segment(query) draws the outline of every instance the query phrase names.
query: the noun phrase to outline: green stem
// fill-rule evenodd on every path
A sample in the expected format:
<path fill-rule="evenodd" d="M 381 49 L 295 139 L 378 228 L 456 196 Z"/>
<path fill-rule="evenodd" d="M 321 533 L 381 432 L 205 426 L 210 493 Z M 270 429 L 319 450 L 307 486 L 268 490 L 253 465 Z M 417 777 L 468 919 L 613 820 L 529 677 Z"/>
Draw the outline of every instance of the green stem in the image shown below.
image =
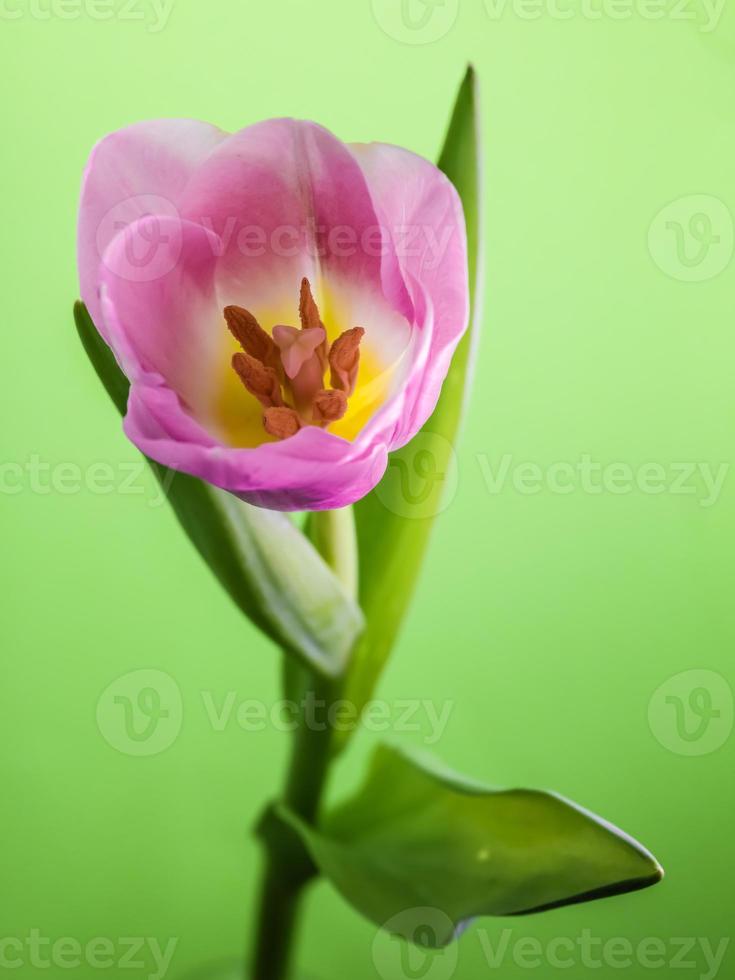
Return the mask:
<path fill-rule="evenodd" d="M 314 546 L 326 562 L 330 566 L 350 597 L 355 598 L 357 594 L 358 558 L 354 516 L 352 506 L 336 510 L 316 512 L 310 514 L 306 531 Z"/>
<path fill-rule="evenodd" d="M 303 890 L 309 879 L 300 868 L 294 868 L 289 854 L 274 841 L 267 844 L 266 863 L 261 890 L 255 949 L 250 980 L 283 980 L 288 976 L 292 950 L 298 924 L 298 913 Z M 334 699 L 332 683 L 313 679 L 306 687 L 306 696 L 313 697 L 314 703 L 320 704 L 318 724 L 309 724 L 309 719 L 303 715 L 293 738 L 292 751 L 282 801 L 290 810 L 310 823 L 316 819 L 328 776 L 331 750 L 331 731 L 326 722 L 327 707 Z"/>
<path fill-rule="evenodd" d="M 266 863 L 261 889 L 254 955 L 248 980 L 285 980 L 289 974 L 303 891 L 310 877 L 276 837 L 266 841 Z M 305 670 L 300 671 L 303 678 L 303 705 L 312 704 L 313 710 L 302 710 L 293 738 L 290 760 L 281 802 L 309 824 L 316 821 L 329 774 L 333 732 L 328 722 L 330 705 L 339 697 L 341 683 Z M 355 595 L 357 588 L 357 558 L 354 524 L 351 507 L 344 510 L 310 514 L 307 532 L 318 551 L 333 570 L 351 596 Z"/>
<path fill-rule="evenodd" d="M 245 975 L 253 980 L 279 980 L 288 976 L 293 940 L 295 934 L 301 889 L 284 881 L 282 872 L 275 860 L 271 860 L 267 866 L 261 888 L 260 909 L 254 958 L 250 972 Z"/>

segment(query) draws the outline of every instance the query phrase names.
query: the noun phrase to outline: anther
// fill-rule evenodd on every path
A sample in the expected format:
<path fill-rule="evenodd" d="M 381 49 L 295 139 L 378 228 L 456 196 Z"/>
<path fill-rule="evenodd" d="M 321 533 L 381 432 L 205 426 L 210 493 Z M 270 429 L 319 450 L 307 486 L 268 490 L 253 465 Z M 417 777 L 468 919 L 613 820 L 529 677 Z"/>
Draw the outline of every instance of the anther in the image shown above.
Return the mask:
<path fill-rule="evenodd" d="M 314 399 L 312 418 L 315 424 L 327 425 L 340 419 L 345 415 L 348 404 L 347 396 L 343 391 L 336 389 L 327 389 L 317 393 Z"/>
<path fill-rule="evenodd" d="M 302 329 L 307 329 L 315 327 L 323 327 L 318 308 L 312 294 L 311 287 L 308 279 L 304 277 L 301 282 L 299 312 L 301 325 Z"/>
<path fill-rule="evenodd" d="M 279 380 L 275 370 L 262 364 L 259 360 L 249 354 L 237 352 L 232 356 L 232 366 L 249 392 L 256 397 L 265 408 L 283 405 Z"/>
<path fill-rule="evenodd" d="M 349 397 L 353 393 L 357 378 L 360 354 L 359 346 L 365 330 L 359 326 L 343 332 L 334 342 L 331 346 L 328 357 L 331 373 L 330 381 L 333 388 L 339 388 Z"/>
<path fill-rule="evenodd" d="M 284 439 L 296 434 L 301 427 L 301 421 L 297 412 L 291 408 L 283 406 L 266 408 L 263 415 L 263 424 L 266 432 L 280 439 Z"/>
<path fill-rule="evenodd" d="M 255 358 L 263 364 L 278 371 L 280 367 L 279 352 L 277 347 L 271 337 L 259 324 L 255 317 L 247 310 L 238 306 L 226 306 L 224 310 L 224 316 L 230 331 L 246 353 Z"/>

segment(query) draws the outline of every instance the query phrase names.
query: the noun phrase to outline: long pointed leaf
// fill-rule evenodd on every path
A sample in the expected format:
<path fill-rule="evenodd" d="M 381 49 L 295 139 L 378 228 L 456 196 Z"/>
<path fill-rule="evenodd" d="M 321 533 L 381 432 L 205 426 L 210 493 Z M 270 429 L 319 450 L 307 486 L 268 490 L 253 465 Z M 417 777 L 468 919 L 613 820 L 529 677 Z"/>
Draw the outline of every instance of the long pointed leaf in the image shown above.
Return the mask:
<path fill-rule="evenodd" d="M 359 549 L 359 601 L 368 623 L 353 656 L 345 696 L 360 708 L 370 697 L 378 677 L 390 653 L 414 590 L 429 540 L 437 508 L 424 517 L 420 507 L 408 512 L 400 481 L 384 479 L 381 485 L 354 506 Z M 462 200 L 467 228 L 471 313 L 470 327 L 457 348 L 436 409 L 417 438 L 391 456 L 389 465 L 410 470 L 417 464 L 416 454 L 428 450 L 433 471 L 440 477 L 447 471 L 469 386 L 473 357 L 481 320 L 481 265 L 479 259 L 481 244 L 479 129 L 477 110 L 477 85 L 474 71 L 470 66 L 459 90 L 439 166 L 455 185 Z"/>

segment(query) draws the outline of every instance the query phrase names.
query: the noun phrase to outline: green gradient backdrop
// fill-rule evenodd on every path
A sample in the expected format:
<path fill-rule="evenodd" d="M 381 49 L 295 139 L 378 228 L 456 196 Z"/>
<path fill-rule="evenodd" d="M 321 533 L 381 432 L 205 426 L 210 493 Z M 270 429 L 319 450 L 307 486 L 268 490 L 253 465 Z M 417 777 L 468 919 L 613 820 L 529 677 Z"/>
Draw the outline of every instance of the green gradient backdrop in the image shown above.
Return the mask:
<path fill-rule="evenodd" d="M 391 703 L 411 696 L 453 703 L 452 717 L 434 749 L 450 764 L 488 782 L 554 788 L 613 820 L 648 844 L 666 867 L 668 879 L 654 890 L 525 919 L 480 923 L 547 942 L 555 937 L 661 938 L 671 971 L 672 937 L 704 937 L 715 945 L 732 931 L 733 738 L 701 755 L 729 733 L 726 682 L 712 688 L 722 728 L 688 744 L 678 737 L 672 705 L 653 693 L 669 678 L 691 668 L 713 671 L 732 682 L 735 474 L 711 500 L 701 478 L 689 494 L 673 492 L 671 463 L 730 464 L 735 429 L 732 228 L 735 205 L 735 11 L 729 9 L 709 33 L 665 7 L 663 19 L 649 20 L 646 6 L 610 5 L 601 18 L 573 3 L 569 20 L 510 3 L 500 17 L 478 0 L 452 2 L 434 12 L 434 39 L 401 27 L 396 2 L 176 0 L 167 24 L 155 34 L 138 20 L 52 17 L 8 0 L 0 17 L 0 61 L 6 76 L 2 160 L 4 201 L 2 463 L 25 463 L 35 455 L 57 479 L 2 469 L 2 603 L 0 937 L 25 937 L 33 927 L 49 937 L 180 937 L 169 978 L 242 950 L 251 911 L 259 857 L 248 828 L 278 781 L 287 739 L 280 731 L 244 732 L 234 721 L 218 732 L 208 719 L 202 692 L 272 703 L 279 696 L 278 655 L 238 614 L 186 542 L 146 473 L 135 478 L 133 492 L 79 490 L 58 464 L 127 466 L 139 459 L 75 339 L 70 306 L 77 294 L 74 245 L 78 183 L 90 146 L 104 133 L 140 118 L 180 115 L 203 118 L 228 128 L 283 114 L 319 119 L 344 139 L 394 141 L 434 158 L 466 61 L 478 67 L 485 131 L 487 304 L 471 410 L 458 453 L 458 490 L 440 519 L 421 586 L 380 692 Z M 142 667 L 163 670 L 177 682 L 183 702 L 182 732 L 170 748 L 149 758 L 122 753 L 104 739 L 95 721 L 98 696 L 116 677 Z M 308 977 L 395 976 L 370 957 L 375 932 L 322 883 L 309 896 L 300 960 Z M 591 493 L 578 480 L 571 493 L 522 492 L 515 465 L 578 461 L 586 454 L 601 463 L 666 466 L 665 492 Z M 461 943 L 457 978 L 527 975 L 509 955 L 501 972 L 488 970 L 476 926 Z M 678 258 L 675 226 L 651 222 L 671 200 L 679 223 L 699 235 L 708 216 L 720 243 L 686 242 L 689 267 Z M 337 774 L 338 787 L 354 783 L 375 735 L 362 734 Z M 616 970 L 612 961 L 594 976 L 648 977 L 643 963 Z M 677 974 L 696 978 L 707 972 L 698 946 Z M 580 955 L 565 972 L 546 964 L 532 974 L 586 977 Z M 509 479 L 494 493 L 485 480 L 506 456 Z M 101 972 L 88 966 L 44 973 L 92 979 Z M 421 744 L 420 732 L 394 733 L 394 738 Z M 735 949 L 718 975 L 734 975 Z M 691 194 L 717 199 L 692 206 Z M 119 974 L 147 977 L 152 967 Z"/>

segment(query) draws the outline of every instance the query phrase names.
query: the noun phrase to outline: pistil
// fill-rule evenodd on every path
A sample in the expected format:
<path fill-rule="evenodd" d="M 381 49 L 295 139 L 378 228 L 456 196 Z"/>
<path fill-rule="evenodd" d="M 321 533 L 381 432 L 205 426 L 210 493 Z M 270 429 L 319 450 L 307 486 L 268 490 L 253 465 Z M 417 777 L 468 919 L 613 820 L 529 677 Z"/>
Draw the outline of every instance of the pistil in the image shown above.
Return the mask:
<path fill-rule="evenodd" d="M 318 351 L 326 339 L 326 332 L 322 326 L 302 329 L 284 325 L 276 325 L 273 329 L 273 338 L 280 352 L 280 356 L 296 408 L 307 420 L 310 416 L 311 407 L 317 393 L 323 389 L 324 366 Z"/>

